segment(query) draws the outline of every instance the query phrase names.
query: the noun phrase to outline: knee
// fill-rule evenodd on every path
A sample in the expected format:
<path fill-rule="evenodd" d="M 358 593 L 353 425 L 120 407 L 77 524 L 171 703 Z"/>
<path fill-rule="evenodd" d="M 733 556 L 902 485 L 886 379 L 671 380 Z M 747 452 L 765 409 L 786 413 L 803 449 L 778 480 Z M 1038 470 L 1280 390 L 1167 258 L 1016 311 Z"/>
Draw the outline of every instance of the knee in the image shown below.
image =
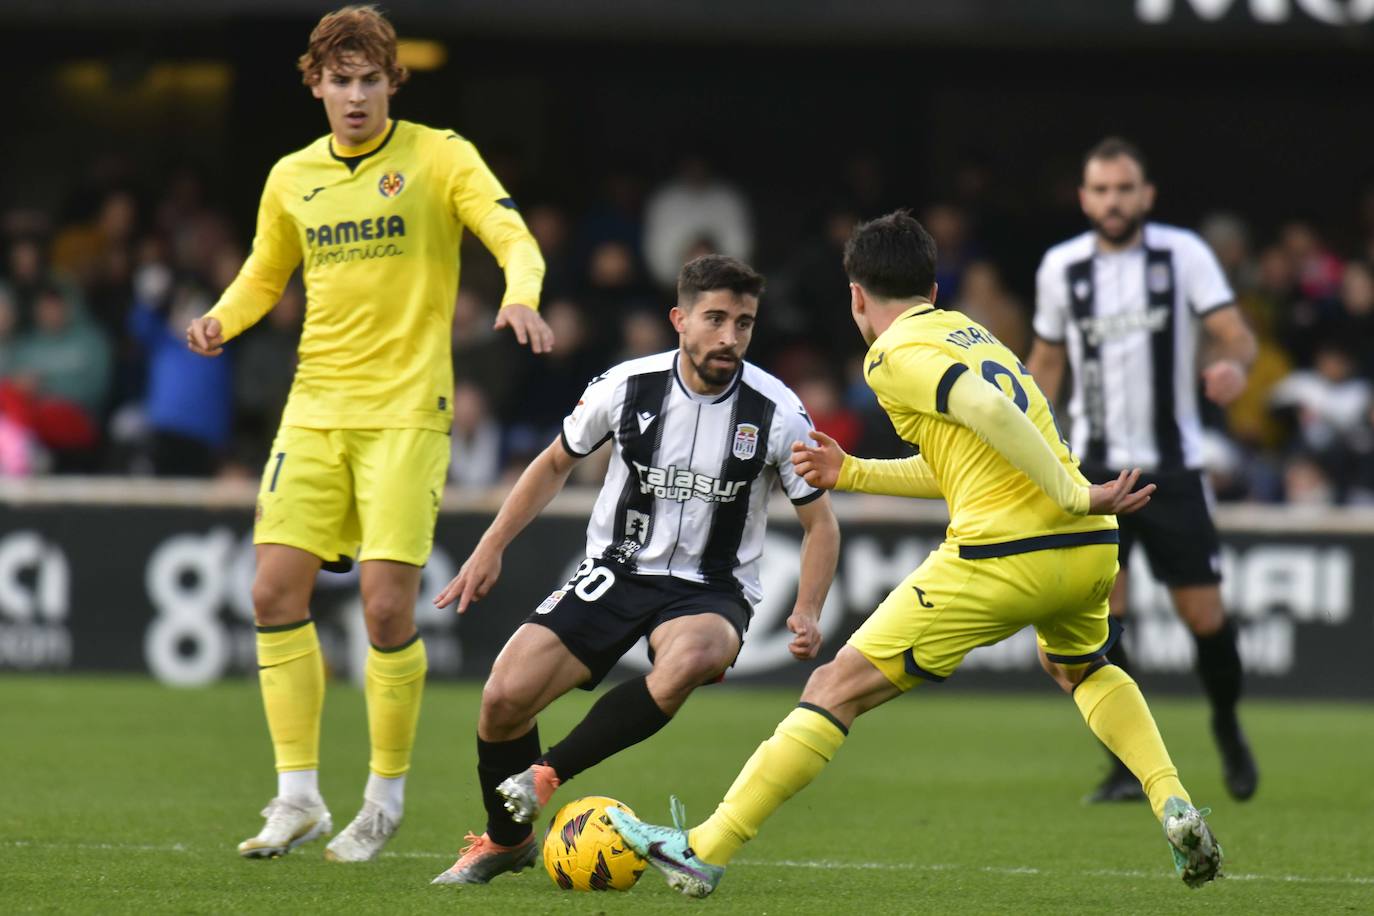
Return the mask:
<path fill-rule="evenodd" d="M 1060 688 L 1063 692 L 1071 694 L 1081 678 L 1081 674 L 1078 678 L 1073 677 L 1070 671 L 1057 664 L 1042 660 L 1042 666 L 1047 674 Z"/>
<path fill-rule="evenodd" d="M 364 596 L 364 615 L 370 641 L 377 646 L 390 646 L 410 638 L 414 632 L 414 597 L 402 588 L 388 586 L 372 590 Z"/>
<path fill-rule="evenodd" d="M 676 647 L 668 658 L 664 659 L 663 674 L 668 686 L 674 689 L 687 691 L 718 678 L 728 668 L 731 658 L 722 647 L 706 643 L 696 643 Z"/>
<path fill-rule="evenodd" d="M 251 594 L 257 624 L 264 626 L 273 626 L 305 619 L 309 614 L 308 599 L 302 599 L 289 583 L 276 578 L 259 575 L 254 578 Z"/>
<path fill-rule="evenodd" d="M 1038 659 L 1043 671 L 1066 693 L 1071 693 L 1077 682 L 1070 678 L 1069 673 L 1063 666 L 1050 660 L 1043 649 L 1038 649 Z"/>
<path fill-rule="evenodd" d="M 827 709 L 840 703 L 843 698 L 839 696 L 839 689 L 842 685 L 843 677 L 835 662 L 832 661 L 815 669 L 809 677 L 803 692 L 803 699 Z"/>
<path fill-rule="evenodd" d="M 1223 629 L 1225 622 L 1224 610 L 1219 605 L 1214 607 L 1208 606 L 1194 610 L 1183 615 L 1186 623 L 1193 634 L 1199 637 L 1207 637 L 1215 635 Z"/>
<path fill-rule="evenodd" d="M 481 701 L 480 716 L 484 731 L 502 732 L 517 727 L 529 718 L 528 713 L 529 703 L 516 691 L 502 681 L 489 679 L 483 689 Z"/>

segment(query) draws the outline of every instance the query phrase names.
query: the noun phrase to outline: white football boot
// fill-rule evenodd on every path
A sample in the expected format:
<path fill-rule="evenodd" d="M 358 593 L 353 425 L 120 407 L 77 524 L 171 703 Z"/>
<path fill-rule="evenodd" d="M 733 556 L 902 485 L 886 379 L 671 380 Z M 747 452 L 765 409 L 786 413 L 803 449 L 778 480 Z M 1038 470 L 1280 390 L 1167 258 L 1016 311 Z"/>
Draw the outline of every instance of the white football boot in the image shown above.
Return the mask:
<path fill-rule="evenodd" d="M 332 832 L 332 818 L 322 799 L 279 796 L 271 800 L 261 813 L 267 820 L 259 834 L 239 844 L 238 851 L 241 856 L 249 858 L 273 858 L 281 856 L 301 845 Z"/>
<path fill-rule="evenodd" d="M 364 862 L 374 860 L 386 842 L 396 833 L 400 822 L 399 818 L 394 819 L 377 803 L 365 800 L 364 805 L 354 819 L 336 836 L 328 844 L 324 853 L 326 860 L 338 862 Z"/>

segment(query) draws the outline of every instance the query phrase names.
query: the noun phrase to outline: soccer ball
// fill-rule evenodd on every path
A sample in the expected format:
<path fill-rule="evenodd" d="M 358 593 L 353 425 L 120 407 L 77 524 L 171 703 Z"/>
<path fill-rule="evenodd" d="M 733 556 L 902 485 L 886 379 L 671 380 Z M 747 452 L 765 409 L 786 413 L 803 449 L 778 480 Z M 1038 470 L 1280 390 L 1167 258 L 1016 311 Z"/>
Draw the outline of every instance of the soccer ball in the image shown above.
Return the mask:
<path fill-rule="evenodd" d="M 614 799 L 601 796 L 589 796 L 567 803 L 552 817 L 543 845 L 544 865 L 553 882 L 561 889 L 582 891 L 629 890 L 635 885 L 647 866 L 647 861 L 626 847 L 606 813 L 606 808 L 617 807 L 633 815 L 629 807 Z"/>

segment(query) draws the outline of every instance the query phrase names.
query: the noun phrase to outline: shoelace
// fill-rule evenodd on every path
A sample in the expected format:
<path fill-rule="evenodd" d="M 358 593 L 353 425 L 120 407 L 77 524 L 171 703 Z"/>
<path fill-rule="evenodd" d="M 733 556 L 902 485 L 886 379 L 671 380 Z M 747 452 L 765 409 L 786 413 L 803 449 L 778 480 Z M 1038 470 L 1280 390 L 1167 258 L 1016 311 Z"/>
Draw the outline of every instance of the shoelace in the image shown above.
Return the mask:
<path fill-rule="evenodd" d="M 670 797 L 670 811 L 672 820 L 676 829 L 687 832 L 685 804 L 675 795 Z"/>
<path fill-rule="evenodd" d="M 274 798 L 269 803 L 259 814 L 264 817 L 270 822 L 275 818 L 283 817 L 294 813 L 303 812 L 305 809 L 282 798 Z"/>
<path fill-rule="evenodd" d="M 487 839 L 485 835 L 477 835 L 470 833 L 465 834 L 464 841 L 469 844 L 462 848 L 459 853 L 459 862 L 473 852 L 478 851 L 488 843 Z"/>
<path fill-rule="evenodd" d="M 381 807 L 370 808 L 364 808 L 355 819 L 358 832 L 366 836 L 373 837 L 384 835 L 386 831 L 388 818 Z"/>

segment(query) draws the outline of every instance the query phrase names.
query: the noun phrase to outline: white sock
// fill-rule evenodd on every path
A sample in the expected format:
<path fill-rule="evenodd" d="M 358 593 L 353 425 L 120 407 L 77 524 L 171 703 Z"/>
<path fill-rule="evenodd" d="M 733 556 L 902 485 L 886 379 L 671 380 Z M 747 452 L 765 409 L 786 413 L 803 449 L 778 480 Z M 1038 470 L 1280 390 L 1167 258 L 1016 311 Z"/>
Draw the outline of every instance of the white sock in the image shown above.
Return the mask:
<path fill-rule="evenodd" d="M 370 772 L 364 795 L 365 800 L 373 802 L 381 806 L 386 813 L 395 820 L 399 820 L 403 812 L 406 775 L 390 778 L 380 776 L 375 773 Z"/>
<path fill-rule="evenodd" d="M 302 770 L 283 771 L 278 773 L 278 797 L 304 798 L 312 800 L 320 799 L 320 794 L 318 786 L 318 770 L 314 769 Z"/>

